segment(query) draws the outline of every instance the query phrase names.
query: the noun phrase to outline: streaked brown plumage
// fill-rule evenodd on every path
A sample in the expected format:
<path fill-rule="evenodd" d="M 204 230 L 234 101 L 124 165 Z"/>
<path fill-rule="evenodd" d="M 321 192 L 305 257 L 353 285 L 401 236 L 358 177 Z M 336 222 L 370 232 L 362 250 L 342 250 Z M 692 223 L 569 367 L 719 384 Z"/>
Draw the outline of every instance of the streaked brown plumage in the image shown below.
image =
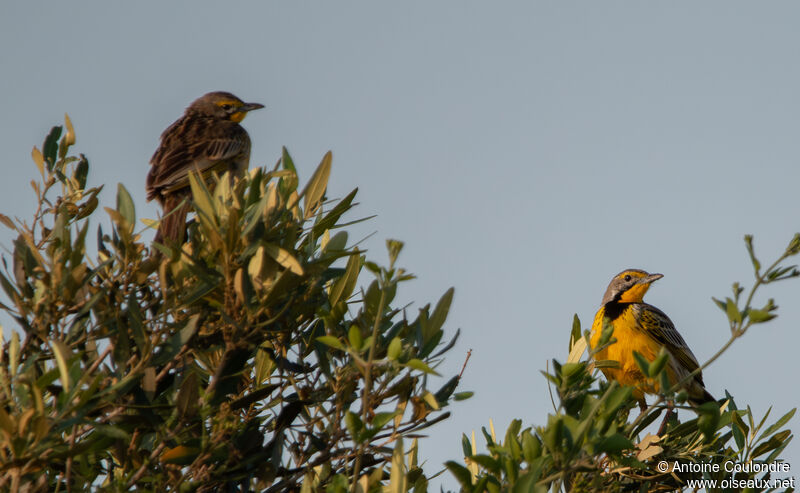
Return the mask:
<path fill-rule="evenodd" d="M 243 175 L 249 164 L 251 141 L 245 129 L 239 125 L 248 112 L 264 106 L 257 103 L 245 103 L 231 93 L 221 91 L 208 93 L 191 103 L 182 116 L 162 133 L 159 146 L 150 161 L 151 167 L 147 177 L 146 188 L 148 201 L 156 199 L 163 208 L 163 216 L 154 241 L 164 244 L 180 245 L 184 240 L 186 217 L 190 209 L 191 192 L 189 187 L 188 172 L 193 171 L 207 177 L 213 172 L 222 173 L 227 170 L 238 176 Z"/>

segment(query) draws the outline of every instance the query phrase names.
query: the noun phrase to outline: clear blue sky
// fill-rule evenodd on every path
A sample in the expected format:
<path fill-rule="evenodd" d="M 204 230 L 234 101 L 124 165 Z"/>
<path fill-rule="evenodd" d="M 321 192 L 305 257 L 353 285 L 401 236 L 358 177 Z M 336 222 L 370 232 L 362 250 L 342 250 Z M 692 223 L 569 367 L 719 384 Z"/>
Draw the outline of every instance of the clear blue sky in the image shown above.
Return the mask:
<path fill-rule="evenodd" d="M 244 120 L 253 141 L 251 165 L 273 165 L 285 144 L 306 179 L 329 148 L 334 157 L 329 196 L 340 197 L 359 186 L 359 215 L 378 215 L 356 234 L 377 233 L 366 242 L 373 255 L 385 260 L 384 238 L 393 237 L 407 242 L 401 263 L 419 276 L 401 296 L 418 303 L 433 301 L 451 285 L 457 289 L 448 327 L 464 334 L 442 369 L 445 374 L 457 373 L 469 348 L 474 350 L 462 384 L 477 396 L 452 408 L 453 418 L 432 429 L 422 451 L 431 473 L 445 460 L 461 458 L 460 436 L 494 421 L 499 432 L 516 416 L 527 424 L 544 424 L 551 405 L 541 371 L 552 357 L 564 360 L 573 312 L 588 326 L 611 277 L 625 267 L 664 273 L 646 299 L 668 313 L 702 362 L 728 339 L 727 320 L 710 299 L 728 295 L 732 281 L 753 282 L 742 236 L 751 232 L 763 261 L 777 256 L 800 226 L 797 188 L 800 181 L 800 29 L 800 6 L 794 2 L 618 2 L 236 2 L 25 2 L 0 5 L 0 146 L 5 177 L 0 183 L 0 212 L 27 216 L 33 201 L 28 182 L 36 176 L 29 152 L 68 111 L 77 130 L 78 150 L 91 158 L 93 183 L 107 183 L 102 202 L 113 205 L 116 183 L 121 182 L 132 192 L 140 216 L 156 217 L 157 207 L 145 202 L 144 179 L 160 133 L 197 95 L 220 89 L 268 106 Z M 778 320 L 755 328 L 704 373 L 707 386 L 715 396 L 727 390 L 761 416 L 772 403 L 775 417 L 800 404 L 796 379 L 800 280 L 764 291 L 781 306 Z M 785 451 L 796 477 L 800 468 L 800 447 L 795 442 Z M 0 239 L 7 246 L 11 237 L 3 230 Z"/>

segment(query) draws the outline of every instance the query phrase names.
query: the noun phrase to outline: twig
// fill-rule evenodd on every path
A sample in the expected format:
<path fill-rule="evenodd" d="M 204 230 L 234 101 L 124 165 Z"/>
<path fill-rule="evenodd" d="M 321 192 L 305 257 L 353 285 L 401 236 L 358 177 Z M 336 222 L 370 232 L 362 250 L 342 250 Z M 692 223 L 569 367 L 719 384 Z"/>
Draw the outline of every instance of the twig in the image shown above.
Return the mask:
<path fill-rule="evenodd" d="M 459 381 L 461 378 L 465 370 L 472 353 L 472 349 L 469 349 L 467 353 L 466 357 L 461 370 L 459 374 Z"/>
<path fill-rule="evenodd" d="M 162 441 L 153 451 L 150 455 L 147 460 L 145 460 L 141 466 L 132 477 L 128 482 L 127 487 L 130 488 L 143 476 L 150 462 L 158 456 L 166 445 L 166 441 Z"/>
<path fill-rule="evenodd" d="M 428 421 L 427 420 L 411 423 L 406 427 L 390 433 L 376 435 L 373 439 L 376 440 L 386 438 L 390 438 L 390 440 L 385 441 L 381 446 L 392 442 L 397 435 L 400 434 L 406 436 L 405 434 L 410 431 L 414 431 L 427 428 L 439 422 L 449 418 L 451 414 L 450 412 L 446 412 Z"/>
<path fill-rule="evenodd" d="M 177 355 L 171 360 L 167 364 L 158 374 L 156 377 L 156 382 L 160 382 L 166 375 L 175 365 L 178 360 L 185 354 L 188 348 L 188 345 L 184 344 Z"/>
<path fill-rule="evenodd" d="M 745 334 L 752 325 L 752 321 L 749 321 L 742 326 L 743 322 L 739 322 L 739 328 L 735 322 L 731 322 L 731 330 L 732 334 L 728 341 L 710 358 L 703 364 L 698 366 L 695 370 L 686 375 L 672 386 L 668 391 L 674 391 L 681 388 L 683 384 L 698 375 L 720 357 L 733 343 L 737 339 Z M 769 267 L 764 271 L 764 275 L 756 273 L 756 281 L 750 291 L 741 312 L 745 312 L 749 311 L 754 295 L 757 290 L 761 285 L 771 283 L 764 277 L 774 269 L 784 260 L 791 255 L 784 253 Z M 631 423 L 631 430 L 634 430 L 639 423 L 649 414 L 666 400 L 662 394 L 656 400 Z"/>
<path fill-rule="evenodd" d="M 95 371 L 104 359 L 110 354 L 112 350 L 112 346 L 108 345 L 104 351 L 89 368 L 85 372 L 86 375 L 90 374 Z"/>
<path fill-rule="evenodd" d="M 65 475 L 66 491 L 68 492 L 72 491 L 71 488 L 71 472 L 73 460 L 73 456 L 72 451 L 74 447 L 76 434 L 77 434 L 77 424 L 74 424 L 72 428 L 72 432 L 70 436 L 69 443 L 69 448 L 70 454 L 66 462 L 66 470 Z"/>
<path fill-rule="evenodd" d="M 362 396 L 362 422 L 366 424 L 369 407 L 369 400 L 372 383 L 372 363 L 374 359 L 378 331 L 386 301 L 386 286 L 382 286 L 380 299 L 376 313 L 372 333 L 370 348 L 367 361 L 365 365 L 365 373 L 364 377 L 365 381 Z M 355 486 L 358 479 L 361 466 L 361 460 L 364 448 L 364 443 L 358 445 L 358 452 L 354 463 L 352 488 L 355 492 Z"/>

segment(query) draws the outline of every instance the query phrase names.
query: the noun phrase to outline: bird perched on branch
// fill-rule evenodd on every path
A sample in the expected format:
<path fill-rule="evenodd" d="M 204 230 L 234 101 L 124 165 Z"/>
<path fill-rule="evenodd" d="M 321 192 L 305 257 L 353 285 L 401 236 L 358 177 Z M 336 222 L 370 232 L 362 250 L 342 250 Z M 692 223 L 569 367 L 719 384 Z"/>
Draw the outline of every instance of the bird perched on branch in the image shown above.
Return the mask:
<path fill-rule="evenodd" d="M 655 360 L 663 347 L 669 355 L 666 370 L 670 381 L 674 386 L 700 367 L 698 361 L 667 315 L 656 307 L 643 302 L 643 297 L 653 282 L 661 278 L 663 274 L 650 274 L 642 270 L 628 269 L 615 276 L 611 281 L 605 293 L 601 306 L 594 319 L 590 344 L 593 350 L 598 347 L 605 324 L 611 324 L 616 341 L 592 355 L 596 361 L 607 360 L 617 361 L 620 365 L 616 368 L 606 367 L 600 368 L 608 380 L 617 380 L 620 384 L 634 387 L 634 396 L 643 410 L 646 406 L 644 393 L 656 393 L 661 390 L 659 381 L 643 374 L 633 355 L 633 351 L 637 351 L 649 361 Z M 701 372 L 697 372 L 682 384 L 687 393 L 690 404 L 697 405 L 715 400 L 705 388 Z"/>
<path fill-rule="evenodd" d="M 191 195 L 188 173 L 193 171 L 207 178 L 214 172 L 221 173 L 228 171 L 237 176 L 242 176 L 248 168 L 251 144 L 249 136 L 245 129 L 239 124 L 249 111 L 263 108 L 262 104 L 244 102 L 229 92 L 210 92 L 191 103 L 182 116 L 165 130 L 160 137 L 160 144 L 150 161 L 151 167 L 146 180 L 147 201 L 157 199 L 163 210 L 163 215 L 154 241 L 164 244 L 179 245 L 183 243 L 186 229 L 186 217 L 191 207 Z"/>

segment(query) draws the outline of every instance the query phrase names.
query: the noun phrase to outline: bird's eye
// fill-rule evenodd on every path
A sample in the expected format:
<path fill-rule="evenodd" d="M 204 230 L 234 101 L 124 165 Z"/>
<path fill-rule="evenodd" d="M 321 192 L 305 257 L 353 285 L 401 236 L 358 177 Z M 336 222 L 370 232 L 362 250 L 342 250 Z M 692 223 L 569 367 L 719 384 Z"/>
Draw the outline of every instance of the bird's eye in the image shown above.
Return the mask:
<path fill-rule="evenodd" d="M 626 275 L 624 278 L 625 281 L 627 282 L 631 280 L 633 278 L 629 275 Z"/>
<path fill-rule="evenodd" d="M 232 107 L 232 105 L 227 103 L 222 105 L 221 104 L 221 108 L 227 111 L 228 109 L 229 111 Z"/>

